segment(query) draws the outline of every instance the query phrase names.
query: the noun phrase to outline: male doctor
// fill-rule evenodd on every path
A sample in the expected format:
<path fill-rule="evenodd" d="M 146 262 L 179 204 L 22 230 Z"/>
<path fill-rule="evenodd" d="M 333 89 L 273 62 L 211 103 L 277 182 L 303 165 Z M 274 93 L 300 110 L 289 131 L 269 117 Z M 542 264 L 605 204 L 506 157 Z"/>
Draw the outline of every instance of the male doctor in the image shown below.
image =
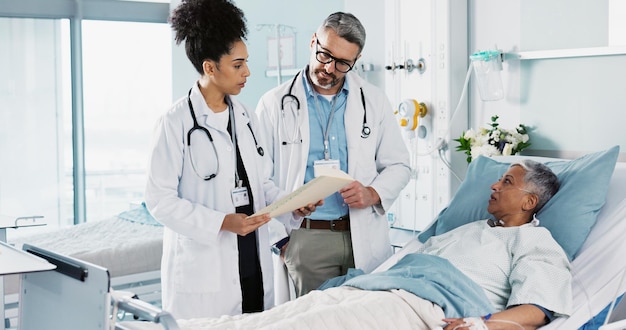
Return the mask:
<path fill-rule="evenodd" d="M 278 186 L 288 191 L 295 190 L 315 177 L 315 169 L 321 167 L 338 168 L 351 175 L 354 181 L 326 199 L 314 212 L 304 218 L 299 228 L 288 232 L 290 241 L 279 249 L 294 284 L 297 297 L 319 287 L 326 279 L 345 274 L 349 268 L 359 268 L 368 273 L 392 254 L 386 212 L 408 182 L 410 176 L 409 155 L 389 101 L 382 90 L 368 83 L 352 70 L 364 47 L 366 34 L 364 28 L 358 19 L 350 13 L 337 12 L 328 16 L 311 38 L 309 64 L 291 80 L 267 92 L 259 101 L 257 110 L 261 123 L 261 133 L 269 148 L 268 153 L 273 162 L 273 179 Z"/>

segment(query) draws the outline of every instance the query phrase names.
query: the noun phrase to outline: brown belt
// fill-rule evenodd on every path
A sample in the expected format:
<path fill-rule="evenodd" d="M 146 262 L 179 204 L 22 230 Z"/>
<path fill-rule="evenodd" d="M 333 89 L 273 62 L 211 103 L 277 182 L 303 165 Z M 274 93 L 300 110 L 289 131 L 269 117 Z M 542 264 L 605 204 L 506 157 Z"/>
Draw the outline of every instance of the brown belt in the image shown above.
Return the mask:
<path fill-rule="evenodd" d="M 319 229 L 335 231 L 350 231 L 350 220 L 348 215 L 336 219 L 330 220 L 319 220 L 306 218 L 303 220 L 300 228 L 311 229 Z"/>

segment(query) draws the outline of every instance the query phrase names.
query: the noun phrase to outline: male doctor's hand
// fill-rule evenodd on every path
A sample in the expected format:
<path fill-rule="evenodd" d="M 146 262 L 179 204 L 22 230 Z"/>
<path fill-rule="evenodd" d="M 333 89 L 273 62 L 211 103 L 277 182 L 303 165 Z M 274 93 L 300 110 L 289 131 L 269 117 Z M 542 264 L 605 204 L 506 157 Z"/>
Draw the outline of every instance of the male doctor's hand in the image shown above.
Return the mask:
<path fill-rule="evenodd" d="M 229 231 L 237 234 L 241 236 L 244 236 L 254 231 L 261 226 L 269 222 L 271 218 L 268 213 L 267 213 L 252 217 L 248 217 L 246 214 L 238 213 L 234 213 L 232 214 L 227 214 L 224 218 L 222 224 L 221 230 Z"/>
<path fill-rule="evenodd" d="M 317 206 L 319 206 L 323 205 L 323 200 L 324 199 L 320 200 L 314 204 L 310 203 L 309 204 L 294 211 L 293 212 L 296 216 L 301 217 L 306 217 L 310 215 L 314 212 Z"/>
<path fill-rule="evenodd" d="M 370 186 L 365 187 L 358 181 L 354 181 L 343 188 L 339 190 L 339 192 L 343 198 L 345 203 L 352 208 L 363 208 L 379 204 L 380 202 L 380 198 L 378 194 L 374 188 Z"/>

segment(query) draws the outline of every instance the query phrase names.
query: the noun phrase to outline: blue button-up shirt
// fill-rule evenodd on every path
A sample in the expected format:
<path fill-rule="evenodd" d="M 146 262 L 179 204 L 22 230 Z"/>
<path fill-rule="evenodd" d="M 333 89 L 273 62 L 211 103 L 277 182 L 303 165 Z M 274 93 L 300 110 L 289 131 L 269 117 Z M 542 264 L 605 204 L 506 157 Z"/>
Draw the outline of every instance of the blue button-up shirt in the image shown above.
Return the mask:
<path fill-rule="evenodd" d="M 305 74 L 303 78 L 307 99 L 308 115 L 310 130 L 310 145 L 305 176 L 305 183 L 314 179 L 314 161 L 324 159 L 324 133 L 327 127 L 333 105 L 334 103 L 334 114 L 328 130 L 328 138 L 330 154 L 330 159 L 339 160 L 341 170 L 347 173 L 348 169 L 347 141 L 345 131 L 344 118 L 349 88 L 346 80 L 342 87 L 336 95 L 329 99 L 314 91 Z M 319 219 L 332 220 L 348 214 L 348 207 L 339 193 L 334 193 L 325 199 L 323 205 L 317 208 L 310 218 L 315 219 Z"/>

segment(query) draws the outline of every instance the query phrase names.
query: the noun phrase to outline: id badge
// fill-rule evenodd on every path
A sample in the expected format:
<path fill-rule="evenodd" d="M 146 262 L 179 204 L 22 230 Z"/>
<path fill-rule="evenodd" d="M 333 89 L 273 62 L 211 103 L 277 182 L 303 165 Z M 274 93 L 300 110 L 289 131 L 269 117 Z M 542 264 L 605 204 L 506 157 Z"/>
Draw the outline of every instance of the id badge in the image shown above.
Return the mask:
<path fill-rule="evenodd" d="M 248 193 L 248 189 L 245 187 L 235 187 L 231 192 L 232 199 L 235 207 L 245 206 L 249 204 L 250 203 Z"/>
<path fill-rule="evenodd" d="M 321 168 L 330 168 L 340 170 L 340 164 L 339 160 L 333 159 L 329 159 L 331 160 L 318 160 L 314 161 L 314 176 L 317 177 L 319 176 L 318 169 Z"/>

